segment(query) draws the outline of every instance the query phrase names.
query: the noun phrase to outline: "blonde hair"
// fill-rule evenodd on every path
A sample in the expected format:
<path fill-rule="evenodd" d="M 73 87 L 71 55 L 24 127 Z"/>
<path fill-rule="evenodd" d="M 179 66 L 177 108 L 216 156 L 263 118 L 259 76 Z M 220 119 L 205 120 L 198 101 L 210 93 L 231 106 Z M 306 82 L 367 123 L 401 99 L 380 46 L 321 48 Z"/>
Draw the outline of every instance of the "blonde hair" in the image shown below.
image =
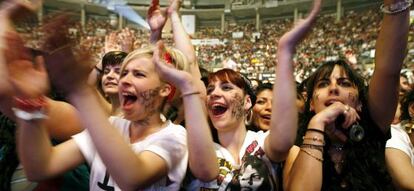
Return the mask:
<path fill-rule="evenodd" d="M 190 72 L 189 62 L 188 62 L 186 57 L 185 56 L 180 50 L 170 47 L 165 47 L 166 51 L 171 57 L 172 61 L 171 63 L 176 69 L 184 71 Z M 154 51 L 157 47 L 153 45 L 150 45 L 145 47 L 137 49 L 129 53 L 122 63 L 121 68 L 121 75 L 128 64 L 130 62 L 138 58 L 145 57 L 152 58 Z M 181 104 L 179 95 L 181 94 L 178 89 L 177 89 L 174 96 L 172 100 L 170 100 L 170 104 L 177 107 L 180 103 Z M 163 104 L 163 108 L 165 104 L 166 103 Z M 162 78 L 161 75 L 160 78 Z"/>
<path fill-rule="evenodd" d="M 185 56 L 182 52 L 177 49 L 168 47 L 166 47 L 166 52 L 171 55 L 172 60 L 172 64 L 176 69 L 185 71 L 189 72 L 189 64 Z M 151 45 L 146 47 L 134 50 L 133 52 L 129 53 L 122 63 L 121 68 L 121 74 L 123 71 L 128 63 L 135 59 L 142 57 L 150 57 L 152 58 L 154 52 L 154 49 L 158 47 Z"/>

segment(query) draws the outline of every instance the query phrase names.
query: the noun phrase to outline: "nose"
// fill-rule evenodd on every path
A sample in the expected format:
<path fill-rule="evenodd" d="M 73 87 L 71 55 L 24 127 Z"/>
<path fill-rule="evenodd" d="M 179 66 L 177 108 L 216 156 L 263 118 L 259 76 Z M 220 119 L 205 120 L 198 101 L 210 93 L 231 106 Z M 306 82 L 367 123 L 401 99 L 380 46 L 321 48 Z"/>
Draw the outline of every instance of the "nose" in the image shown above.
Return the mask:
<path fill-rule="evenodd" d="M 108 73 L 107 78 L 113 79 L 116 79 L 116 72 L 112 70 Z"/>
<path fill-rule="evenodd" d="M 124 87 L 130 86 L 131 84 L 130 75 L 128 74 L 119 79 L 119 84 Z"/>
<path fill-rule="evenodd" d="M 273 111 L 272 110 L 272 101 L 271 103 L 270 101 L 266 103 L 265 106 L 265 110 L 269 112 Z"/>
<path fill-rule="evenodd" d="M 220 97 L 221 93 L 220 88 L 214 88 L 211 90 L 210 91 L 207 96 L 208 96 L 209 99 Z"/>
<path fill-rule="evenodd" d="M 338 95 L 339 93 L 338 87 L 336 83 L 331 83 L 329 86 L 329 93 L 331 94 Z"/>

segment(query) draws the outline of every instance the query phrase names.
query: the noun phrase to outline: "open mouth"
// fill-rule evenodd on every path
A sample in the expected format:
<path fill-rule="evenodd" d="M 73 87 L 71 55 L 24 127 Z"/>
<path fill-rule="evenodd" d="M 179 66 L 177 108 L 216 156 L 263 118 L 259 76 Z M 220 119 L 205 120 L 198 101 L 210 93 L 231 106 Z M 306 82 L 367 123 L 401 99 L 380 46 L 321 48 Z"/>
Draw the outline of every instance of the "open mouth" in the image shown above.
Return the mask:
<path fill-rule="evenodd" d="M 271 120 L 271 115 L 261 115 L 261 119 L 262 118 L 266 120 Z"/>
<path fill-rule="evenodd" d="M 127 93 L 122 93 L 123 98 L 123 102 L 122 104 L 124 108 L 128 108 L 129 107 L 137 100 L 137 96 L 131 93 L 125 92 Z"/>
<path fill-rule="evenodd" d="M 211 107 L 212 114 L 215 116 L 221 115 L 225 113 L 227 111 L 228 107 L 224 105 L 218 104 L 213 104 Z"/>

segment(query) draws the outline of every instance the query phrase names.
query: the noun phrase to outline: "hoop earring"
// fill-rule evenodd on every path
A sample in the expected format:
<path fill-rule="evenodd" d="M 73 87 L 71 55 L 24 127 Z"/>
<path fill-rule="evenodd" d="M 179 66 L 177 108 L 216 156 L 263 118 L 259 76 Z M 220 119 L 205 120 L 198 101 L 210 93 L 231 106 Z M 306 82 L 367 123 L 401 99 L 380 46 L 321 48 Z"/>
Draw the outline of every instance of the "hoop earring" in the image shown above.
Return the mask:
<path fill-rule="evenodd" d="M 245 121 L 245 125 L 251 125 L 253 120 L 253 113 L 252 109 L 249 109 L 246 116 Z"/>

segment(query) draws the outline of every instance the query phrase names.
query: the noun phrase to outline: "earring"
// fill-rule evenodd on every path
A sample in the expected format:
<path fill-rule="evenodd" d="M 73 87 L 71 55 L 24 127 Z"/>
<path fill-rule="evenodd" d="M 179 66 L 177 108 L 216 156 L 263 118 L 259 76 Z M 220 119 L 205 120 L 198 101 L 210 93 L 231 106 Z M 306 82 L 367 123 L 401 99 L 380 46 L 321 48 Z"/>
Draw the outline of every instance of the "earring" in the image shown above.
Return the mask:
<path fill-rule="evenodd" d="M 246 116 L 245 121 L 245 125 L 251 125 L 253 118 L 253 113 L 252 109 L 249 109 Z"/>

